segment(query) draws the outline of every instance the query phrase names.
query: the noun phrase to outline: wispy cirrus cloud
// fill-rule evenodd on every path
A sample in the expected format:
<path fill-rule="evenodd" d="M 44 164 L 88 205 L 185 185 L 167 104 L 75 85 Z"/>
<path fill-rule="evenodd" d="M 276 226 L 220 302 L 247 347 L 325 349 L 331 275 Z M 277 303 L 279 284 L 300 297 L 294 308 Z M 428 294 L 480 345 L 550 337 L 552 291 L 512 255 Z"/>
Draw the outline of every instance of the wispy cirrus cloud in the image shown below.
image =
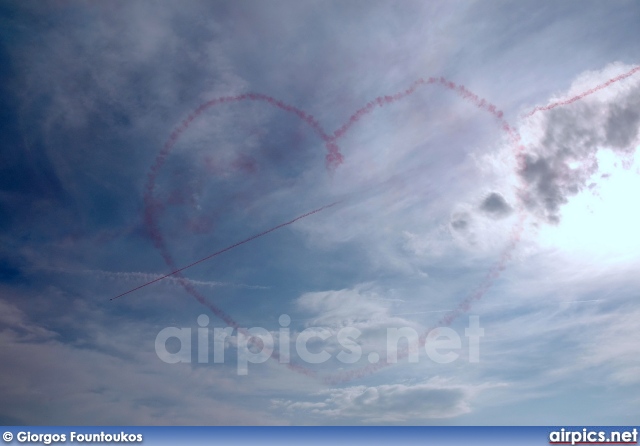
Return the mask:
<path fill-rule="evenodd" d="M 330 389 L 311 395 L 315 398 L 303 402 L 286 400 L 272 400 L 274 408 L 283 409 L 288 414 L 299 412 L 308 413 L 315 422 L 331 424 L 350 424 L 355 420 L 369 424 L 422 424 L 455 417 L 470 412 L 474 397 L 483 391 L 502 386 L 501 384 L 487 384 L 481 385 L 457 384 L 441 377 L 435 377 L 420 383 L 371 386 L 353 386 L 335 389 Z"/>
<path fill-rule="evenodd" d="M 18 423 L 264 424 L 301 423 L 493 423 L 511 419 L 522 425 L 542 406 L 546 424 L 556 424 L 584 407 L 619 407 L 613 425 L 638 407 L 613 393 L 636 394 L 638 364 L 634 356 L 637 224 L 631 156 L 638 143 L 638 80 L 632 77 L 573 104 L 523 118 L 530 110 L 584 91 L 640 61 L 635 5 L 594 2 L 448 2 L 272 2 L 267 5 L 189 1 L 178 4 L 38 2 L 28 1 L 2 6 L 0 68 L 2 102 L 9 110 L 0 117 L 3 140 L 0 180 L 0 257 L 2 345 L 3 418 Z M 360 327 L 364 351 L 381 351 L 385 328 L 408 326 L 420 331 L 475 290 L 497 259 L 510 258 L 501 276 L 471 308 L 486 326 L 480 364 L 459 363 L 449 368 L 405 364 L 334 387 L 290 373 L 274 360 L 252 368 L 249 377 L 237 377 L 231 364 L 168 366 L 153 355 L 154 336 L 165 326 L 197 328 L 196 317 L 208 311 L 179 290 L 173 277 L 127 301 L 106 304 L 116 290 L 157 278 L 167 267 L 144 221 L 146 175 L 172 130 L 205 100 L 252 91 L 268 95 L 302 109 L 331 134 L 356 110 L 378 96 L 404 91 L 417 78 L 443 75 L 494 103 L 526 142 L 524 164 L 520 166 L 498 122 L 448 90 L 434 85 L 362 117 L 338 141 L 345 162 L 331 173 L 324 167 L 325 145 L 304 121 L 264 103 L 239 103 L 210 108 L 183 134 L 158 175 L 154 196 L 158 201 L 158 227 L 176 264 L 182 265 L 325 204 L 341 200 L 341 205 L 191 269 L 189 283 L 246 325 L 261 323 L 277 338 L 279 314 L 292 314 L 291 334 L 319 325 L 334 333 L 345 326 Z M 512 240 L 523 197 L 527 220 L 517 248 L 503 255 Z M 543 399 L 552 394 L 566 401 L 560 405 Z M 576 394 L 593 398 L 580 408 Z M 616 299 L 602 296 L 615 288 Z"/>

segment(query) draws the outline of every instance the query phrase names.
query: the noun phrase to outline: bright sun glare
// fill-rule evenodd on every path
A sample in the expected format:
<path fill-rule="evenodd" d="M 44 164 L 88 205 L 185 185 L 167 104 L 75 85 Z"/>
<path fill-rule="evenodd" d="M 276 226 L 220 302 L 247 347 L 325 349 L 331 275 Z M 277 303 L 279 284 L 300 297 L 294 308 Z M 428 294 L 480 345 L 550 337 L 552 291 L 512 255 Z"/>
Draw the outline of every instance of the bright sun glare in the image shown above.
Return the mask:
<path fill-rule="evenodd" d="M 543 247 L 556 249 L 578 256 L 589 256 L 594 260 L 610 265 L 626 263 L 635 259 L 640 248 L 640 210 L 638 196 L 640 192 L 640 163 L 636 155 L 632 166 L 624 166 L 619 156 L 608 150 L 600 150 L 597 156 L 599 169 L 588 182 L 597 184 L 591 189 L 586 189 L 570 199 L 563 208 L 559 226 L 545 225 L 540 232 L 540 241 Z"/>

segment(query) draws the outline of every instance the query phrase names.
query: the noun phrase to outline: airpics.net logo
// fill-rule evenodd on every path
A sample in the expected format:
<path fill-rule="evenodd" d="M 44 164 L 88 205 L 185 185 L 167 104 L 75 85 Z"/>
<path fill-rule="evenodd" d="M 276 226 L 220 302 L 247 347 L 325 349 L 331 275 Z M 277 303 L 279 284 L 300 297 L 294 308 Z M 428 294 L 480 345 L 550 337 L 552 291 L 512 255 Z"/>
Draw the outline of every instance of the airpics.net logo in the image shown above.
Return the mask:
<path fill-rule="evenodd" d="M 262 327 L 241 328 L 227 327 L 211 327 L 209 317 L 203 313 L 197 317 L 197 328 L 181 327 L 167 327 L 160 330 L 155 340 L 155 350 L 159 359 L 168 364 L 197 362 L 201 364 L 214 363 L 219 364 L 231 361 L 236 361 L 238 375 L 249 375 L 249 364 L 261 364 L 272 358 L 282 364 L 301 363 L 318 365 L 334 360 L 346 365 L 365 361 L 371 364 L 394 364 L 403 359 L 410 363 L 417 363 L 423 358 L 438 364 L 447 364 L 459 360 L 477 363 L 480 357 L 480 339 L 485 335 L 478 316 L 470 316 L 463 336 L 450 327 L 438 327 L 431 330 L 423 338 L 413 327 L 391 327 L 381 331 L 375 339 L 375 350 L 371 346 L 371 333 L 366 334 L 369 342 L 363 342 L 363 333 L 360 329 L 350 326 L 334 329 L 323 327 L 308 327 L 292 334 L 290 327 L 291 319 L 286 313 L 280 316 L 278 330 L 268 330 Z"/>
<path fill-rule="evenodd" d="M 638 440 L 638 433 L 637 428 L 621 431 L 610 431 L 596 430 L 584 428 L 580 430 L 572 430 L 563 428 L 558 431 L 552 431 L 549 435 L 549 444 L 556 445 L 584 445 L 588 444 L 593 445 L 630 445 L 637 444 Z"/>

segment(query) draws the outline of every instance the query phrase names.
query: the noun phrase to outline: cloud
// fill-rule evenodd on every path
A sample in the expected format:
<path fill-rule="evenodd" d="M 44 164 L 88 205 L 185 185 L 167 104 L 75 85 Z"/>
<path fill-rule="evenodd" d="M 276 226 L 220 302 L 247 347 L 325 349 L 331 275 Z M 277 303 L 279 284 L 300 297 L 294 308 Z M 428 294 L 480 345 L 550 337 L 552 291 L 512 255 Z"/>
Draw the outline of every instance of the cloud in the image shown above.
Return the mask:
<path fill-rule="evenodd" d="M 26 342 L 30 341 L 39 342 L 47 341 L 56 337 L 57 333 L 40 326 L 30 323 L 26 314 L 21 310 L 15 306 L 0 298 L 0 327 L 2 327 L 5 333 L 9 333 L 16 340 L 22 342 Z"/>
<path fill-rule="evenodd" d="M 295 301 L 295 307 L 308 315 L 305 319 L 305 334 L 315 333 L 319 336 L 324 332 L 324 340 L 312 347 L 317 350 L 321 349 L 330 354 L 331 359 L 319 367 L 327 377 L 333 375 L 339 370 L 343 372 L 349 369 L 355 370 L 370 365 L 369 354 L 385 359 L 396 352 L 414 346 L 425 329 L 424 325 L 412 318 L 413 313 L 393 314 L 393 310 L 404 303 L 401 293 L 396 293 L 368 284 L 359 284 L 352 288 L 319 292 L 305 293 Z M 402 336 L 394 344 L 389 342 L 395 334 L 390 335 L 389 330 L 398 329 L 401 334 L 405 328 L 415 339 L 408 340 Z M 353 362 L 344 362 L 340 356 L 353 351 Z M 354 341 L 348 341 L 342 337 L 348 334 Z M 292 333 L 292 342 L 300 333 Z M 346 345 L 353 343 L 354 350 Z"/>
<path fill-rule="evenodd" d="M 508 215 L 512 212 L 512 209 L 506 201 L 503 196 L 496 192 L 492 192 L 483 200 L 480 206 L 480 210 L 490 216 L 494 218 L 502 218 Z"/>
<path fill-rule="evenodd" d="M 598 170 L 597 151 L 608 149 L 619 155 L 622 162 L 628 164 L 633 152 L 640 142 L 638 135 L 640 123 L 640 78 L 635 76 L 623 80 L 574 103 L 549 110 L 543 110 L 523 122 L 522 130 L 526 137 L 526 152 L 523 156 L 523 163 L 518 172 L 526 187 L 522 195 L 524 203 L 529 210 L 551 223 L 559 223 L 561 216 L 561 208 L 571 198 L 587 188 L 590 179 Z M 632 68 L 616 62 L 597 72 L 586 72 L 577 79 L 563 97 L 572 97 Z M 553 97 L 549 102 L 554 103 L 559 98 Z"/>
<path fill-rule="evenodd" d="M 42 268 L 52 271 L 73 274 L 87 274 L 102 279 L 119 280 L 127 282 L 145 283 L 162 278 L 162 282 L 179 287 L 183 280 L 193 285 L 211 288 L 226 287 L 253 289 L 260 289 L 265 290 L 270 288 L 266 286 L 216 281 L 209 281 L 197 280 L 186 278 L 178 279 L 173 276 L 165 277 L 165 274 L 156 274 L 140 272 L 126 272 L 95 270 L 78 270 L 54 268 Z"/>
<path fill-rule="evenodd" d="M 464 232 L 469 228 L 471 216 L 467 213 L 461 212 L 453 213 L 450 224 L 455 231 Z"/>
<path fill-rule="evenodd" d="M 620 60 L 635 60 L 634 33 L 593 33 L 634 14 L 601 14 L 608 8 L 550 7 L 531 17 L 534 2 L 489 9 L 481 5 L 414 3 L 341 6 L 287 1 L 253 7 L 192 1 L 180 5 L 120 2 L 107 4 L 23 1 L 0 30 L 9 52 L 7 102 L 17 130 L 1 176 L 0 241 L 9 254 L 28 252 L 27 263 L 74 267 L 85 275 L 40 274 L 34 266 L 0 271 L 18 287 L 33 286 L 33 293 L 0 302 L 2 415 L 22 422 L 71 423 L 284 423 L 292 418 L 269 415 L 263 406 L 276 393 L 296 421 L 409 423 L 468 414 L 482 382 L 511 381 L 516 399 L 527 384 L 551 387 L 583 366 L 617 384 L 635 382 L 633 307 L 587 314 L 542 312 L 520 317 L 522 292 L 500 293 L 500 279 L 486 296 L 514 303 L 515 311 L 498 313 L 498 327 L 519 346 L 496 342 L 487 369 L 458 367 L 455 383 L 439 380 L 410 384 L 401 379 L 414 372 L 399 366 L 358 385 L 316 393 L 318 382 L 298 381 L 274 360 L 251 369 L 260 379 L 240 380 L 224 368 L 168 367 L 148 352 L 159 323 L 194 322 L 202 308 L 176 291 L 174 278 L 111 306 L 105 304 L 115 280 L 135 284 L 159 277 L 154 274 L 115 271 L 162 271 L 166 266 L 151 245 L 141 219 L 145 175 L 171 130 L 204 100 L 250 91 L 268 94 L 303 109 L 332 133 L 351 113 L 377 96 L 401 91 L 418 77 L 448 75 L 497 104 L 509 120 L 526 104 L 538 104 L 554 89 L 564 91 L 551 101 L 577 94 L 629 68 L 619 64 L 582 75 L 566 93 L 566 83 L 575 73 L 614 57 L 599 44 L 619 48 Z M 599 167 L 597 152 L 607 148 L 624 159 L 638 139 L 638 84 L 628 79 L 579 102 L 522 120 L 518 125 L 527 147 L 522 166 L 501 170 L 508 182 L 486 180 L 473 156 L 493 155 L 503 142 L 499 125 L 454 95 L 434 86 L 364 117 L 339 142 L 346 163 L 330 175 L 325 171 L 323 141 L 296 118 L 257 102 L 211 108 L 185 132 L 163 168 L 154 193 L 167 204 L 160 225 L 176 264 L 185 265 L 217 249 L 339 198 L 343 204 L 189 271 L 202 280 L 190 281 L 241 321 L 257 321 L 294 308 L 308 317 L 305 327 L 360 327 L 363 350 L 382 351 L 386 327 L 417 327 L 435 318 L 430 311 L 452 308 L 475 287 L 512 238 L 518 192 L 533 215 L 557 223 L 569 199 L 589 187 Z M 526 288 L 539 291 L 549 276 L 536 264 Z M 253 283 L 270 284 L 258 302 L 245 300 Z M 587 36 L 597 36 L 575 52 L 568 62 L 564 53 Z M 583 327 L 595 327 L 580 341 L 577 334 Z M 611 348 L 587 347 L 596 338 Z M 564 348 L 563 334 L 579 349 Z M 559 270 L 562 262 L 540 255 Z M 563 355 L 574 360 L 563 369 Z"/>
<path fill-rule="evenodd" d="M 640 361 L 635 340 L 640 336 L 640 310 L 637 304 L 638 280 L 630 273 L 638 268 L 638 261 L 608 266 L 592 258 L 555 250 L 539 250 L 528 256 L 522 265 L 512 267 L 511 281 L 500 287 L 499 296 L 510 296 L 502 307 L 488 302 L 477 305 L 474 310 L 479 315 L 486 334 L 482 341 L 480 360 L 487 375 L 539 393 L 560 393 L 569 385 L 579 380 L 587 387 L 611 386 L 624 388 L 640 385 Z"/>
<path fill-rule="evenodd" d="M 355 327 L 361 329 L 374 330 L 400 326 L 412 326 L 417 325 L 399 317 L 391 315 L 393 299 L 388 299 L 381 290 L 377 290 L 370 284 L 359 284 L 352 288 L 346 289 L 304 293 L 295 302 L 296 307 L 300 310 L 311 314 L 306 324 L 308 326 L 319 326 L 337 329 L 344 327 Z"/>
<path fill-rule="evenodd" d="M 454 384 L 442 378 L 436 377 L 425 382 L 414 384 L 393 384 L 374 386 L 355 386 L 322 391 L 315 394 L 315 400 L 298 402 L 283 400 L 274 400 L 274 406 L 285 410 L 288 415 L 295 411 L 302 411 L 326 423 L 349 424 L 355 422 L 370 424 L 420 424 L 432 420 L 453 418 L 470 412 L 473 399 L 482 391 L 498 386 L 494 384 L 475 385 L 466 385 Z"/>
<path fill-rule="evenodd" d="M 260 424 L 282 424 L 287 422 L 249 405 L 222 401 L 230 398 L 225 389 L 234 389 L 232 395 L 244 393 L 235 380 L 233 370 L 222 367 L 207 367 L 193 368 L 188 364 L 173 366 L 161 362 L 153 352 L 154 326 L 147 323 L 106 318 L 94 310 L 85 310 L 83 319 L 70 318 L 63 334 L 45 329 L 10 302 L 0 298 L 0 391 L 3 396 L 0 406 L 0 420 L 9 420 L 17 424 L 135 425 L 144 424 L 156 425 L 177 424 L 193 425 L 210 424 L 246 424 L 248 419 Z M 141 347 L 139 342 L 152 348 Z"/>

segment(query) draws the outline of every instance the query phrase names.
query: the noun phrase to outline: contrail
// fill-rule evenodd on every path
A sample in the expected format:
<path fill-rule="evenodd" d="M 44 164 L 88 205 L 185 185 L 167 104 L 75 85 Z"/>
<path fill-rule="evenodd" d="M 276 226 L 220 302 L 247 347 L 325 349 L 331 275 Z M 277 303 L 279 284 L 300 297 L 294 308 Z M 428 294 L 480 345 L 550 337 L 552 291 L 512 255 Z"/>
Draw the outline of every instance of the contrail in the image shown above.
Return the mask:
<path fill-rule="evenodd" d="M 294 223 L 297 221 L 315 214 L 334 206 L 341 202 L 334 202 L 301 215 L 291 220 L 254 235 L 239 242 L 233 244 L 216 252 L 162 276 L 120 294 L 110 299 L 110 300 L 114 300 L 157 282 L 174 275 L 203 262 L 231 250 L 246 243 L 266 235 L 277 230 Z"/>
<path fill-rule="evenodd" d="M 154 280 L 162 275 L 147 272 L 125 271 L 109 271 L 97 269 L 78 269 L 44 266 L 35 266 L 34 269 L 70 274 L 84 274 L 96 276 L 100 278 L 120 279 L 126 281 Z M 184 279 L 197 286 L 205 286 L 211 288 L 227 287 L 260 290 L 270 289 L 269 286 L 238 283 L 229 282 L 197 280 L 186 278 Z M 179 284 L 179 281 L 172 277 L 166 279 L 173 284 Z"/>

